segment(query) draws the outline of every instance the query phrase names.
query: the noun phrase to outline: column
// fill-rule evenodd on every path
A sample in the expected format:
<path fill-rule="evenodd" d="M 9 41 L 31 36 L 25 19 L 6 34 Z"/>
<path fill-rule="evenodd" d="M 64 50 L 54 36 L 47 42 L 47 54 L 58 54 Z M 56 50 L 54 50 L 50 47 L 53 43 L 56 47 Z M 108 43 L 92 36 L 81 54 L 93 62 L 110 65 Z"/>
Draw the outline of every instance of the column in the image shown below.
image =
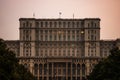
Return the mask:
<path fill-rule="evenodd" d="M 44 80 L 44 62 L 42 65 L 42 80 Z"/>
<path fill-rule="evenodd" d="M 43 41 L 45 41 L 45 30 L 43 30 Z"/>
<path fill-rule="evenodd" d="M 49 80 L 49 63 L 47 63 L 47 80 Z"/>
<path fill-rule="evenodd" d="M 48 37 L 48 41 L 50 41 L 50 32 L 49 31 L 51 30 L 48 30 L 48 35 L 47 33 Z"/>
<path fill-rule="evenodd" d="M 89 75 L 90 71 L 90 66 L 88 62 L 86 65 L 87 70 L 86 68 L 86 75 Z"/>
<path fill-rule="evenodd" d="M 68 30 L 66 30 L 66 41 L 68 41 Z"/>
<path fill-rule="evenodd" d="M 34 65 L 31 61 L 30 64 L 30 71 L 34 76 Z"/>
<path fill-rule="evenodd" d="M 77 64 L 75 64 L 75 68 L 76 76 L 75 75 L 76 80 L 77 80 Z"/>
<path fill-rule="evenodd" d="M 70 30 L 70 41 L 72 41 L 72 30 Z"/>
<path fill-rule="evenodd" d="M 72 80 L 72 61 L 71 63 L 71 80 Z"/>
<path fill-rule="evenodd" d="M 54 70 L 53 72 L 54 67 L 53 69 L 54 63 L 52 63 L 52 79 L 54 75 Z"/>
<path fill-rule="evenodd" d="M 82 80 L 82 64 L 80 64 L 80 80 Z"/>
<path fill-rule="evenodd" d="M 39 80 L 39 63 L 38 65 L 38 80 Z"/>
<path fill-rule="evenodd" d="M 56 34 L 57 34 L 56 38 L 57 36 L 57 41 L 59 41 L 59 31 L 58 29 Z"/>
<path fill-rule="evenodd" d="M 76 35 L 77 37 L 76 30 L 75 31 L 75 42 L 76 40 L 77 42 L 77 38 Z"/>
<path fill-rule="evenodd" d="M 66 80 L 68 80 L 68 63 L 66 61 Z"/>

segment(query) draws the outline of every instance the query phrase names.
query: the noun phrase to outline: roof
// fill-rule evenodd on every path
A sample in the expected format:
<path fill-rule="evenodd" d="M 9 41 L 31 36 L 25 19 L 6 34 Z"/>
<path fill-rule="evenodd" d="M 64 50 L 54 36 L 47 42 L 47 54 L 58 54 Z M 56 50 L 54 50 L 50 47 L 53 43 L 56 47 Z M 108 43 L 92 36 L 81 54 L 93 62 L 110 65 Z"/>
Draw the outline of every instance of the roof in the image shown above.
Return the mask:
<path fill-rule="evenodd" d="M 19 18 L 19 21 L 24 20 L 37 20 L 35 21 L 40 20 L 51 20 L 49 21 L 53 20 L 52 21 L 60 20 L 64 21 L 69 20 L 77 20 L 75 21 L 79 20 L 77 21 L 82 20 L 99 20 L 100 22 L 100 18 L 82 18 L 84 19 L 80 18 L 82 19 L 78 18 Z"/>

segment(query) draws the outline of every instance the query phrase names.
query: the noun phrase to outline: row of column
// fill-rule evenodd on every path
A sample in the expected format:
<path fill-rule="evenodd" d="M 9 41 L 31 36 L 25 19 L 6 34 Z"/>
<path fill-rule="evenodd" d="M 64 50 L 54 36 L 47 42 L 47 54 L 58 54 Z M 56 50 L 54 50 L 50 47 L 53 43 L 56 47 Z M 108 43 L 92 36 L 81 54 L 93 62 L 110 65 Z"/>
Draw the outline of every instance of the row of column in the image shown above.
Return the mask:
<path fill-rule="evenodd" d="M 58 80 L 74 80 L 72 79 L 79 80 L 83 80 L 81 79 L 87 76 L 85 75 L 89 75 L 90 71 L 89 73 L 90 69 L 89 65 L 82 64 L 80 65 L 81 64 L 76 64 L 71 62 L 67 62 L 65 63 L 50 63 L 36 64 L 31 65 L 30 70 L 37 79 L 38 80 L 51 80 L 49 79 Z M 61 72 L 61 74 L 59 74 L 59 69 Z M 39 70 L 42 70 L 42 74 L 40 73 L 41 71 Z"/>
<path fill-rule="evenodd" d="M 46 41 L 78 41 L 82 39 L 83 38 L 83 34 L 82 31 L 78 31 L 74 30 L 74 34 L 72 30 L 71 29 L 68 33 L 68 29 L 67 31 L 62 31 L 58 30 L 60 31 L 56 30 L 58 31 L 50 32 L 48 31 L 47 33 L 43 33 L 41 34 L 40 30 L 37 34 L 36 32 L 36 38 L 37 40 Z M 43 31 L 45 31 L 44 29 Z"/>

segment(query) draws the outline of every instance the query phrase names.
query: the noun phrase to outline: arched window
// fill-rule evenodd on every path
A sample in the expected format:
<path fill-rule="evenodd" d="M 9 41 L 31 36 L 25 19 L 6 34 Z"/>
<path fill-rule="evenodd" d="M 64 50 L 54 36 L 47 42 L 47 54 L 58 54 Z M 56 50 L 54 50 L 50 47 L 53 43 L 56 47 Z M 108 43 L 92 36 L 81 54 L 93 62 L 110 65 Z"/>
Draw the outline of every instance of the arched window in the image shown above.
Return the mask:
<path fill-rule="evenodd" d="M 39 67 L 39 74 L 42 75 L 42 64 L 40 64 Z"/>
<path fill-rule="evenodd" d="M 44 64 L 44 75 L 48 74 L 47 73 L 47 64 Z"/>
<path fill-rule="evenodd" d="M 85 64 L 82 64 L 82 75 L 85 76 Z"/>
<path fill-rule="evenodd" d="M 50 62 L 49 67 L 49 75 L 52 75 L 52 64 Z"/>
<path fill-rule="evenodd" d="M 38 65 L 36 64 L 34 64 L 34 74 L 37 75 L 38 73 Z"/>
<path fill-rule="evenodd" d="M 74 64 L 72 64 L 72 74 L 75 75 L 76 71 L 76 65 Z"/>
<path fill-rule="evenodd" d="M 77 75 L 80 75 L 80 64 L 77 64 Z"/>

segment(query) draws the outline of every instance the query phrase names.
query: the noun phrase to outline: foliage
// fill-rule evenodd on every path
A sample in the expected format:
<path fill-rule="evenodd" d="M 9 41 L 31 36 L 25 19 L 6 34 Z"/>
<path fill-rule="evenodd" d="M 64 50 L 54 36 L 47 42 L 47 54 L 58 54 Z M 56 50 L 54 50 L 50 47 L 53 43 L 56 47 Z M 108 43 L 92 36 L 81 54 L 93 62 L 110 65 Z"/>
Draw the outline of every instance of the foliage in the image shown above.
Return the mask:
<path fill-rule="evenodd" d="M 111 54 L 106 58 L 100 61 L 94 68 L 88 79 L 89 80 L 120 80 L 120 50 L 117 48 L 114 49 L 110 51 Z"/>
<path fill-rule="evenodd" d="M 14 52 L 13 52 L 9 50 L 4 42 L 4 40 L 0 39 L 0 80 L 34 80 L 34 78 L 32 74 L 22 65 L 21 66 L 18 62 L 18 60 L 15 56 Z"/>

